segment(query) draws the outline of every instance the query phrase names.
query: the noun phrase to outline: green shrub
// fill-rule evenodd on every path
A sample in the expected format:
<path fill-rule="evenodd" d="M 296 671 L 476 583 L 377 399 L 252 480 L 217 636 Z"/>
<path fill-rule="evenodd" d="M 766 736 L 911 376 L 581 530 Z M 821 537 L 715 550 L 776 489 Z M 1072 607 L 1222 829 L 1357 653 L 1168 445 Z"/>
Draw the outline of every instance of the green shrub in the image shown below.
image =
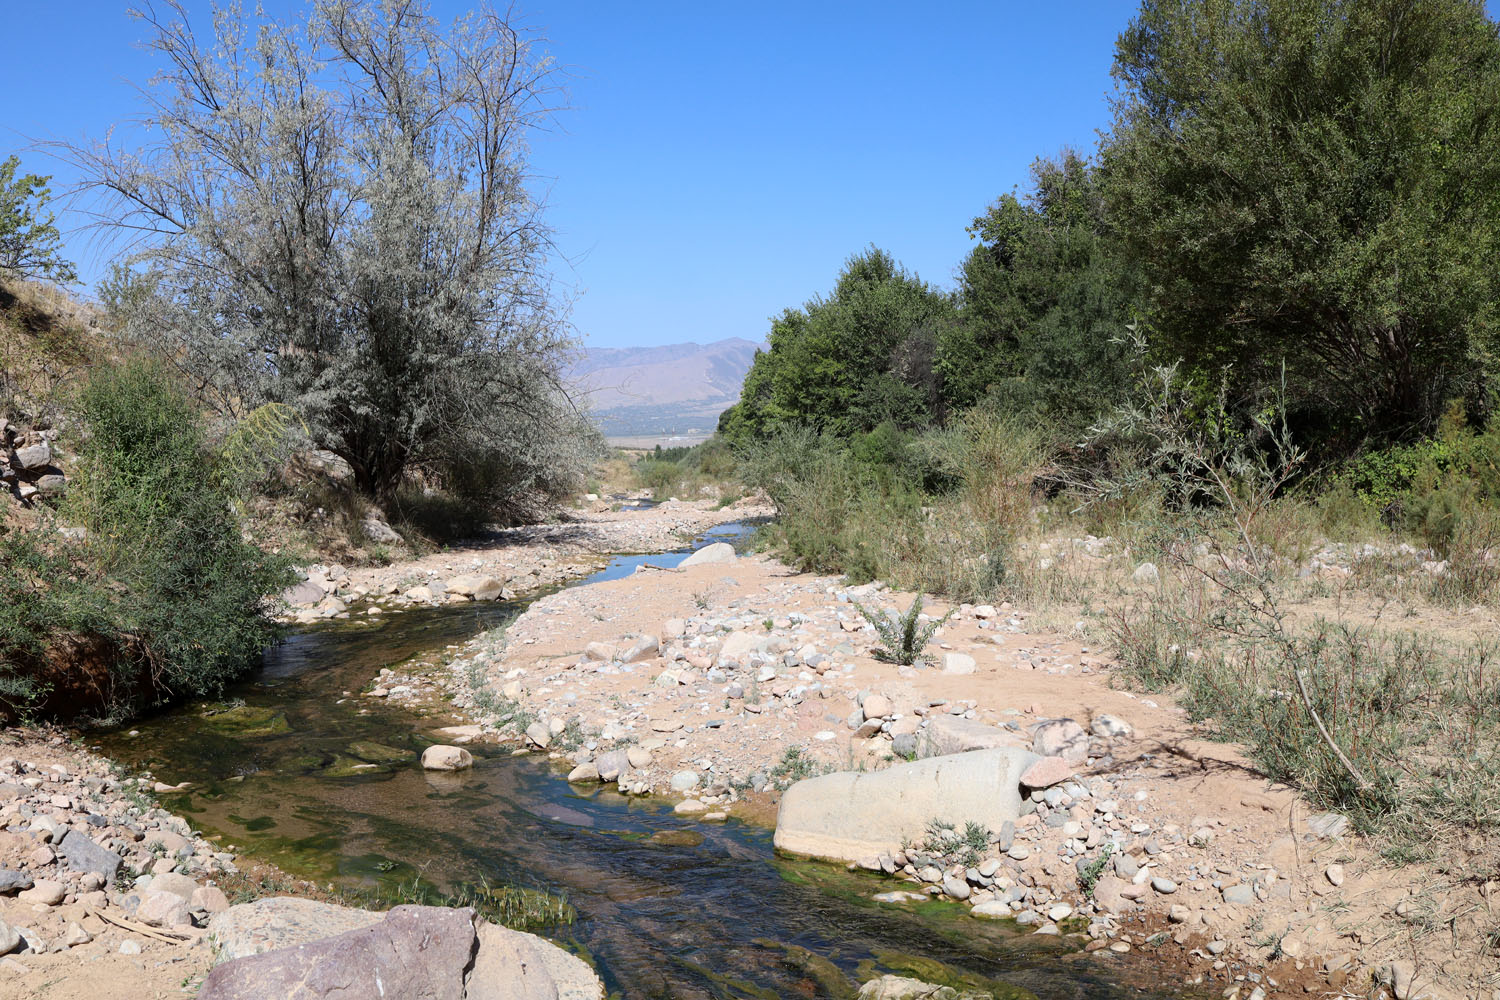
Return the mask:
<path fill-rule="evenodd" d="M 105 575 L 124 586 L 115 607 L 119 632 L 134 638 L 125 645 L 148 664 L 158 694 L 195 695 L 216 693 L 258 659 L 260 651 L 279 634 L 269 615 L 268 599 L 290 581 L 286 562 L 263 553 L 243 539 L 232 510 L 234 479 L 206 446 L 200 419 L 191 401 L 157 368 L 141 361 L 98 372 L 85 387 L 79 403 L 89 434 L 82 455 L 83 471 L 70 497 L 70 510 L 88 530 L 85 551 Z"/>
<path fill-rule="evenodd" d="M 899 616 L 883 611 L 872 611 L 857 601 L 850 601 L 881 638 L 882 645 L 871 652 L 876 660 L 903 665 L 913 665 L 919 662 L 929 662 L 931 658 L 924 654 L 924 650 L 936 632 L 954 612 L 950 610 L 947 614 L 923 623 L 919 620 L 924 596 L 919 593 L 914 598 L 908 610 Z"/>
<path fill-rule="evenodd" d="M 279 630 L 268 614 L 270 597 L 291 581 L 287 565 L 243 540 L 233 510 L 234 476 L 206 445 L 197 411 L 161 370 L 143 362 L 97 372 L 82 389 L 80 407 L 85 432 L 80 471 L 71 486 L 64 512 L 86 529 L 85 540 L 74 544 L 34 535 L 9 537 L 0 587 L 6 609 L 0 631 L 13 710 L 43 694 L 41 670 L 50 662 L 50 676 L 67 675 L 66 650 L 77 644 L 108 654 L 107 706 L 48 705 L 60 715 L 80 707 L 95 709 L 169 697 L 214 694 L 252 665 Z"/>
<path fill-rule="evenodd" d="M 1031 486 L 1042 460 L 1037 434 L 983 406 L 963 415 L 949 429 L 908 437 L 892 427 L 863 435 L 853 444 L 803 428 L 786 428 L 741 451 L 745 483 L 763 489 L 777 508 L 778 520 L 767 532 L 770 543 L 801 569 L 844 574 L 856 583 L 878 578 L 898 589 L 925 591 L 962 601 L 989 599 L 1009 581 L 1009 553 L 1016 536 L 1032 517 Z"/>

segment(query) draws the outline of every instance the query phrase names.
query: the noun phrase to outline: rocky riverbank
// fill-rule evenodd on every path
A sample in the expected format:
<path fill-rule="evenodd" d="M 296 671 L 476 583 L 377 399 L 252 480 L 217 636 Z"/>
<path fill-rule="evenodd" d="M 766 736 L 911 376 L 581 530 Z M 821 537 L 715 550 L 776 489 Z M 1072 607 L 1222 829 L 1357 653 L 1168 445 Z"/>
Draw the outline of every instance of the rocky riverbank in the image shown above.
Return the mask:
<path fill-rule="evenodd" d="M 302 581 L 283 594 L 287 620 L 302 623 L 361 615 L 392 614 L 411 607 L 512 598 L 565 583 L 596 570 L 613 554 L 655 552 L 675 548 L 709 529 L 725 523 L 769 516 L 772 508 L 753 496 L 725 505 L 709 500 L 694 501 L 668 500 L 645 509 L 582 509 L 563 512 L 555 522 L 498 530 L 472 543 L 385 566 L 348 567 L 318 563 L 304 568 Z"/>
<path fill-rule="evenodd" d="M 250 861 L 197 834 L 186 820 L 154 805 L 152 793 L 167 790 L 146 776 L 132 777 L 56 735 L 20 730 L 7 733 L 0 755 L 0 996 L 41 1000 L 135 1000 L 195 994 L 218 1000 L 262 1000 L 269 997 L 450 996 L 458 1000 L 597 1000 L 604 992 L 588 965 L 539 937 L 489 924 L 469 909 L 401 905 L 384 914 L 313 899 L 317 888 Z M 268 890 L 300 894 L 243 901 Z"/>
<path fill-rule="evenodd" d="M 186 821 L 155 806 L 151 780 L 122 775 L 108 761 L 85 752 L 56 735 L 11 730 L 0 745 L 0 955 L 0 996 L 54 1000 L 152 997 L 178 992 L 205 974 L 211 960 L 205 929 L 211 917 L 232 905 L 224 887 L 241 881 L 240 860 L 230 849 L 198 836 Z"/>
<path fill-rule="evenodd" d="M 899 667 L 876 659 L 877 637 L 853 603 L 904 611 L 911 598 L 870 587 L 845 589 L 832 579 L 796 573 L 768 558 L 751 557 L 664 570 L 546 596 L 505 631 L 476 638 L 447 658 L 445 682 L 456 704 L 476 722 L 463 738 L 506 737 L 553 756 L 574 782 L 613 782 L 626 793 L 671 795 L 680 814 L 714 822 L 734 813 L 767 818 L 780 790 L 815 773 L 885 769 L 912 758 L 999 747 L 1020 748 L 1041 758 L 1026 780 L 1024 816 L 978 835 L 936 825 L 911 841 L 847 860 L 906 884 L 871 893 L 891 905 L 934 895 L 1051 934 L 1072 935 L 1103 963 L 1142 950 L 1182 971 L 1183 982 L 1243 997 L 1383 988 L 1401 999 L 1471 996 L 1490 1000 L 1496 963 L 1417 932 L 1416 923 L 1445 913 L 1457 940 L 1483 941 L 1483 893 L 1418 864 L 1392 869 L 1335 814 L 1314 814 L 1292 790 L 1268 783 L 1233 746 L 1210 742 L 1172 704 L 1115 687 L 1111 662 L 1078 633 L 1036 628 L 1027 612 L 1006 605 L 931 609 L 955 614 L 936 635 L 931 666 Z M 919 829 L 948 816 L 913 816 Z"/>

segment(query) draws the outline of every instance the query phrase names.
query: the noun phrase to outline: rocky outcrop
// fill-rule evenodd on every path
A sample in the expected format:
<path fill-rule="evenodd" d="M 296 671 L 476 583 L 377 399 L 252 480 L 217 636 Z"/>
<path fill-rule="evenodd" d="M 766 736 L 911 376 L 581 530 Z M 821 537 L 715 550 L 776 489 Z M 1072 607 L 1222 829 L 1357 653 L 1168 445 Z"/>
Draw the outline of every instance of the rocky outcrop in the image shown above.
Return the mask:
<path fill-rule="evenodd" d="M 56 464 L 57 457 L 53 444 L 57 434 L 56 429 L 25 429 L 12 425 L 5 418 L 0 418 L 0 485 L 9 490 L 13 496 L 27 506 L 39 498 L 62 493 L 66 488 L 66 476 Z"/>
<path fill-rule="evenodd" d="M 929 822 L 940 819 L 960 826 L 973 821 L 994 832 L 1021 816 L 1020 777 L 1039 758 L 1023 748 L 1003 747 L 903 763 L 875 773 L 838 772 L 794 783 L 781 801 L 774 839 L 775 848 L 795 854 L 838 861 L 864 861 L 899 848 L 902 843 L 921 837 Z"/>
<path fill-rule="evenodd" d="M 430 1000 L 600 1000 L 604 988 L 586 964 L 539 937 L 489 924 L 469 909 L 401 905 L 384 914 L 280 897 L 235 907 L 215 918 L 209 929 L 222 959 L 198 993 L 200 1000 L 260 1000 L 265 997 L 312 1000 L 352 997 L 395 997 Z"/>

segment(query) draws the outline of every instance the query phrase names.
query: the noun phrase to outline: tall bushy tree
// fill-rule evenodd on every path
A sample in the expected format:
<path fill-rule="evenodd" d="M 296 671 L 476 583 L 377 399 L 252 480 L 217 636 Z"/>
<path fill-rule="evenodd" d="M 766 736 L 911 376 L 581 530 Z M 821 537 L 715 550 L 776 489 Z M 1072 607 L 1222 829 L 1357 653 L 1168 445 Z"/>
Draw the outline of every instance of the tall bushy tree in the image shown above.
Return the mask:
<path fill-rule="evenodd" d="M 1118 43 L 1114 73 L 1121 88 L 1102 151 L 1108 217 L 1124 253 L 1141 268 L 1158 350 L 1217 382 L 1222 376 L 1243 401 L 1259 397 L 1286 372 L 1292 405 L 1322 433 L 1355 441 L 1429 430 L 1451 396 L 1482 397 L 1495 343 L 1500 211 L 1500 45 L 1480 0 L 1147 0 Z"/>
<path fill-rule="evenodd" d="M 1124 269 L 1103 238 L 1105 223 L 1097 170 L 1076 153 L 1067 150 L 1057 159 L 1038 159 L 1032 166 L 1030 191 L 1004 195 L 969 228 L 980 243 L 964 261 L 960 275 L 960 321 L 946 329 L 940 338 L 938 360 L 944 399 L 951 407 L 968 407 L 989 398 L 1006 409 L 1034 411 L 1074 430 L 1117 399 L 1125 383 L 1121 335 L 1128 316 Z"/>
<path fill-rule="evenodd" d="M 24 278 L 45 277 L 64 283 L 74 280 L 76 276 L 73 266 L 61 256 L 61 237 L 52 214 L 47 205 L 50 198 L 49 177 L 32 174 L 18 174 L 20 159 L 14 155 L 0 162 L 0 276 Z"/>
<path fill-rule="evenodd" d="M 156 341 L 211 405 L 232 416 L 270 400 L 292 405 L 305 420 L 316 442 L 348 460 L 360 488 L 388 496 L 414 467 L 454 480 L 486 479 L 500 497 L 561 489 L 580 466 L 584 424 L 565 397 L 560 376 L 572 344 L 550 291 L 545 265 L 549 233 L 527 188 L 527 134 L 548 116 L 549 64 L 507 19 L 484 6 L 444 29 L 418 0 L 316 0 L 304 25 L 215 5 L 212 40 L 200 42 L 173 0 L 162 15 L 148 5 L 140 15 L 166 68 L 145 92 L 152 144 L 132 153 L 105 144 L 71 151 L 95 187 L 115 195 L 103 222 L 140 236 L 133 249 L 134 286 L 118 297 L 135 335 Z"/>
<path fill-rule="evenodd" d="M 790 309 L 772 321 L 768 350 L 757 354 L 739 403 L 721 419 L 721 429 L 734 441 L 763 435 L 781 426 L 802 425 L 843 435 L 867 431 L 887 421 L 903 427 L 924 424 L 938 417 L 940 404 L 933 364 L 939 332 L 954 318 L 953 298 L 908 273 L 886 252 L 874 248 L 848 259 L 829 298 L 813 298 L 801 309 Z"/>

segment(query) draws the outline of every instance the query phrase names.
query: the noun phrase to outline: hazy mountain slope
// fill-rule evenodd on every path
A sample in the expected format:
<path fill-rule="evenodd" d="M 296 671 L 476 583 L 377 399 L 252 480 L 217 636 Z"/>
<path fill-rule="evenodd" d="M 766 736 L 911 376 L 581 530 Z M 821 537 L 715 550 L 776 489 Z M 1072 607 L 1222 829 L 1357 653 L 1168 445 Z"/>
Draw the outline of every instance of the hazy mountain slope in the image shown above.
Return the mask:
<path fill-rule="evenodd" d="M 674 433 L 713 429 L 720 413 L 738 400 L 743 381 L 759 345 L 737 338 L 704 345 L 691 343 L 635 348 L 590 348 L 571 371 L 571 380 L 607 435 Z"/>

